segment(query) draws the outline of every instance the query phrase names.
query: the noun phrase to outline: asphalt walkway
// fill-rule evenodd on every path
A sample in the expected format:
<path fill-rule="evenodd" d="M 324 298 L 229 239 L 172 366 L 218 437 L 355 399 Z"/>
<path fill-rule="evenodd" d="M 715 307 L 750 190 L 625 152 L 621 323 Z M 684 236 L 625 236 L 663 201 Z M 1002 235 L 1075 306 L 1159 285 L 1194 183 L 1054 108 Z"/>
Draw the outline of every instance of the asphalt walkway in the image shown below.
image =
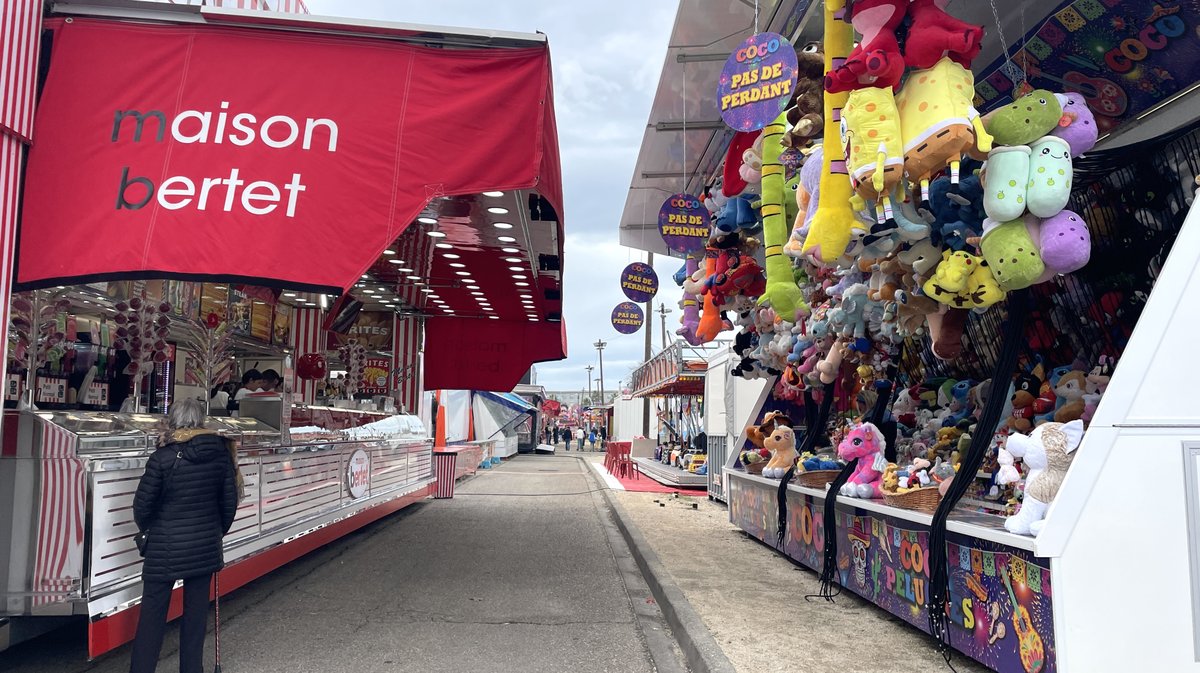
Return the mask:
<path fill-rule="evenodd" d="M 521 456 L 459 484 L 455 499 L 423 502 L 346 537 L 234 593 L 222 602 L 223 673 L 437 672 L 680 672 L 680 655 L 634 563 L 585 464 L 573 457 Z M 83 628 L 69 627 L 0 654 L 0 668 L 9 673 L 115 673 L 128 670 L 128 645 L 88 664 Z M 160 671 L 178 671 L 174 633 L 164 647 Z"/>

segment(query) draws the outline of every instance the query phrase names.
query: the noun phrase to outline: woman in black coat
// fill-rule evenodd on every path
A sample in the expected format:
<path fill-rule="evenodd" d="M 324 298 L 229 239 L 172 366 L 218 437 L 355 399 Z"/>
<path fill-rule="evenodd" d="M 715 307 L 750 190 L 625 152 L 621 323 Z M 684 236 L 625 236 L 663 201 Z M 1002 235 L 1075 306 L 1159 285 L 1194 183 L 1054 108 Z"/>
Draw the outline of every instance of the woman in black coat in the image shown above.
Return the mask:
<path fill-rule="evenodd" d="M 139 530 L 146 533 L 142 574 L 143 594 L 131 661 L 130 673 L 154 673 L 163 641 L 167 611 L 175 580 L 183 580 L 183 609 L 180 642 L 180 673 L 202 673 L 210 585 L 213 573 L 223 567 L 222 539 L 233 523 L 242 486 L 232 447 L 220 436 L 202 427 L 206 418 L 200 401 L 182 400 L 172 404 L 168 418 L 169 429 L 160 440 L 160 446 L 150 457 L 134 499 L 133 513 Z"/>

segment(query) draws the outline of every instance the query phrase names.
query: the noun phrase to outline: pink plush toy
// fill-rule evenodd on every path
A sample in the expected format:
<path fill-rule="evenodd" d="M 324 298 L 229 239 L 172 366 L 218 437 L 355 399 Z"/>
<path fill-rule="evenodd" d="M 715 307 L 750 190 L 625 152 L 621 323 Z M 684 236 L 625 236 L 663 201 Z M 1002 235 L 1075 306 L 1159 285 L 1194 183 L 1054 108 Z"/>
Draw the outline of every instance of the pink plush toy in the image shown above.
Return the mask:
<path fill-rule="evenodd" d="M 826 74 L 824 86 L 827 93 L 838 93 L 867 87 L 890 88 L 898 87 L 905 67 L 896 36 L 896 31 L 903 21 L 907 10 L 908 0 L 856 0 L 850 7 L 850 20 L 854 28 L 862 37 L 842 64 Z"/>
<path fill-rule="evenodd" d="M 682 326 L 675 334 L 682 336 L 690 344 L 694 346 L 704 343 L 696 334 L 700 320 L 699 301 L 695 290 L 699 289 L 702 285 L 693 280 L 699 269 L 699 262 L 695 257 L 689 256 L 686 260 L 686 269 L 687 279 L 684 284 L 684 295 L 681 303 L 683 315 L 681 320 Z"/>
<path fill-rule="evenodd" d="M 838 457 L 844 460 L 859 459 L 857 466 L 848 481 L 841 487 L 840 494 L 847 497 L 868 498 L 882 498 L 880 487 L 882 480 L 882 473 L 888 464 L 884 455 L 885 439 L 881 431 L 873 423 L 864 423 L 852 429 L 838 446 Z"/>

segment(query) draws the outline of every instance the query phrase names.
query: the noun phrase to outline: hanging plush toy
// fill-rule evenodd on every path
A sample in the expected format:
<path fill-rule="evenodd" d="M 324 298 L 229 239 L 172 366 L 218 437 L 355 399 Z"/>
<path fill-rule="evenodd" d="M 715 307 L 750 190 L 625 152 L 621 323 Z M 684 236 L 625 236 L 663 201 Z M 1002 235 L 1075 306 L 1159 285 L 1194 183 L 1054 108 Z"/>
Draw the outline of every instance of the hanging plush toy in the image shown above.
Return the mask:
<path fill-rule="evenodd" d="M 862 36 L 841 65 L 830 70 L 825 78 L 825 90 L 829 93 L 839 93 L 866 87 L 890 88 L 898 86 L 905 67 L 895 32 L 904 20 L 908 6 L 908 0 L 855 0 L 849 7 L 850 21 L 854 29 Z"/>
<path fill-rule="evenodd" d="M 900 182 L 904 168 L 904 144 L 901 136 L 900 117 L 891 88 L 863 88 L 851 92 L 843 109 L 840 132 L 852 185 L 863 199 L 880 202 L 881 207 L 875 215 L 879 225 L 892 221 L 885 229 L 894 229 L 891 193 Z M 877 236 L 885 232 L 872 227 L 871 234 Z"/>
<path fill-rule="evenodd" d="M 823 47 L 820 42 L 810 42 L 796 52 L 797 58 L 797 81 L 793 98 L 787 110 L 787 121 L 790 128 L 781 141 L 786 147 L 799 149 L 807 146 L 824 130 L 823 107 L 823 81 L 825 70 Z"/>
<path fill-rule="evenodd" d="M 790 261 L 782 252 L 790 234 L 789 224 L 784 218 L 784 183 L 783 168 L 779 161 L 782 135 L 785 129 L 785 115 L 781 114 L 775 121 L 765 127 L 762 132 L 764 156 L 762 185 L 763 189 L 763 236 L 765 248 L 766 287 L 760 299 L 760 303 L 769 303 L 776 312 L 790 322 L 795 322 L 799 314 L 808 313 L 808 307 L 799 288 L 795 282 Z"/>
<path fill-rule="evenodd" d="M 1055 95 L 1046 90 L 1038 89 L 1030 92 L 1007 106 L 995 109 L 986 116 L 983 121 L 987 131 L 991 133 L 996 144 L 1010 146 L 1026 145 L 1050 133 L 1058 125 L 1063 113 L 1062 107 Z"/>
<path fill-rule="evenodd" d="M 861 228 L 850 205 L 852 190 L 841 152 L 839 132 L 841 110 L 847 98 L 844 93 L 833 94 L 827 93 L 824 97 L 824 116 L 825 122 L 820 190 L 821 197 L 802 249 L 803 253 L 819 265 L 831 264 L 841 257 L 849 244 L 853 229 Z M 846 0 L 826 0 L 824 14 L 825 72 L 833 72 L 835 59 L 839 62 L 850 54 L 853 32 L 851 25 L 837 16 L 845 10 Z"/>
<path fill-rule="evenodd" d="M 973 105 L 974 79 L 970 71 L 948 58 L 941 58 L 932 68 L 912 72 L 896 98 L 905 146 L 904 166 L 909 180 L 920 185 L 922 201 L 928 202 L 930 177 L 946 166 L 950 167 L 952 185 L 958 183 L 961 155 L 974 146 L 985 153 L 991 149 L 992 138 Z"/>
<path fill-rule="evenodd" d="M 1064 140 L 1070 145 L 1071 157 L 1078 157 L 1089 150 L 1096 144 L 1098 137 L 1098 128 L 1094 116 L 1082 94 L 1074 92 L 1063 94 L 1054 94 L 1062 109 L 1063 115 L 1060 119 L 1059 124 L 1049 133 Z"/>
<path fill-rule="evenodd" d="M 712 341 L 722 331 L 732 327 L 723 320 L 717 307 L 713 300 L 711 295 L 705 295 L 703 301 L 703 309 L 700 321 L 696 331 L 696 336 L 703 344 Z M 715 272 L 716 263 L 719 249 L 708 247 L 705 253 L 705 278 L 711 277 Z"/>
<path fill-rule="evenodd" d="M 931 67 L 945 56 L 967 69 L 970 69 L 972 61 L 979 53 L 984 32 L 981 26 L 969 24 L 947 14 L 944 9 L 950 0 L 913 0 L 909 6 L 908 12 L 911 22 L 905 48 L 905 61 L 910 68 L 925 69 Z"/>
<path fill-rule="evenodd" d="M 803 258 L 803 247 L 811 222 L 819 203 L 819 188 L 821 177 L 823 149 L 821 145 L 816 145 L 801 167 L 798 184 L 796 188 L 795 195 L 798 212 L 793 224 L 792 232 L 784 248 L 784 253 L 793 258 Z"/>

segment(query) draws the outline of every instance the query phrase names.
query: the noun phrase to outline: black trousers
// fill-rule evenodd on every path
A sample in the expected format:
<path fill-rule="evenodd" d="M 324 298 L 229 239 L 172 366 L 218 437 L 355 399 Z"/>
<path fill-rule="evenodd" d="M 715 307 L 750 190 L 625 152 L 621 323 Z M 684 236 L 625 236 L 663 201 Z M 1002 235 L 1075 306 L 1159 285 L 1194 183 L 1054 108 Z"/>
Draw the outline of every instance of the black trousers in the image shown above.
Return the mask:
<path fill-rule="evenodd" d="M 130 673 L 154 673 L 159 657 L 165 633 L 167 614 L 174 582 L 145 582 L 138 624 L 132 651 Z M 183 611 L 180 623 L 180 673 L 203 673 L 203 651 L 205 642 L 211 581 L 211 574 L 183 580 Z"/>

